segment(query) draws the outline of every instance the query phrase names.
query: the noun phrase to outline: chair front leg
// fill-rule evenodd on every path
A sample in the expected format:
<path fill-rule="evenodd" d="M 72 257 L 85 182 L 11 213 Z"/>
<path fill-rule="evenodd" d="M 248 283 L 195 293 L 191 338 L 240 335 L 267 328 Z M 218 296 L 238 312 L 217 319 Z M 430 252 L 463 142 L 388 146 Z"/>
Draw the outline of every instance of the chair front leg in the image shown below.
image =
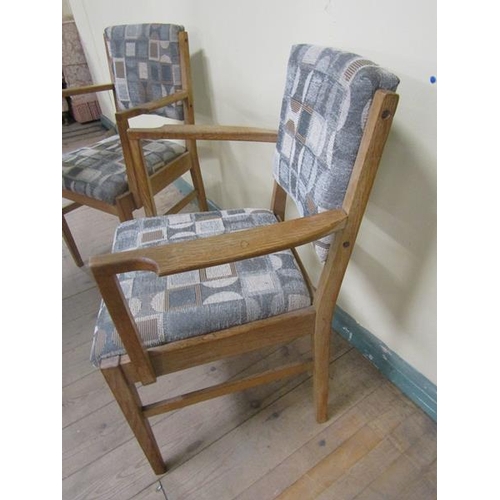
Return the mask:
<path fill-rule="evenodd" d="M 167 470 L 166 466 L 162 458 L 157 442 L 150 425 L 142 410 L 142 404 L 136 387 L 134 383 L 128 380 L 125 374 L 119 364 L 119 357 L 109 360 L 105 360 L 101 365 L 101 371 L 125 417 L 137 440 L 155 473 L 158 475 L 164 474 Z"/>

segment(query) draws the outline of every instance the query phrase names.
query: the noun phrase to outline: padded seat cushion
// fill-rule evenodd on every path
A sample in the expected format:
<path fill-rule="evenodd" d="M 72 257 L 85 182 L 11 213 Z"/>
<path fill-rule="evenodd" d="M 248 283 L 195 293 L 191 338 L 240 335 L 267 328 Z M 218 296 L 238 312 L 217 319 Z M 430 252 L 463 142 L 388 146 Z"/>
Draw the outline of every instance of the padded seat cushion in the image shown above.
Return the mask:
<path fill-rule="evenodd" d="M 64 155 L 62 159 L 62 187 L 67 190 L 84 195 L 90 198 L 102 201 L 115 206 L 115 199 L 128 190 L 126 171 L 121 143 L 118 134 L 98 142 L 90 147 L 84 147 Z M 185 147 L 171 141 L 165 140 L 149 141 L 142 141 L 145 160 L 149 175 L 151 175 L 165 165 L 186 151 Z"/>
<path fill-rule="evenodd" d="M 269 255 L 159 278 L 152 272 L 136 272 L 119 275 L 119 280 L 146 347 L 151 347 L 186 338 L 196 336 L 266 318 L 311 305 L 311 298 L 305 281 L 292 252 L 288 250 Z M 272 211 L 257 209 L 232 210 L 173 215 L 131 220 L 118 225 L 112 249 L 116 252 L 162 244 L 196 239 L 276 223 L 276 219 Z M 105 305 L 102 302 L 95 329 L 91 357 L 92 363 L 97 367 L 101 359 L 125 353 L 124 349 Z"/>

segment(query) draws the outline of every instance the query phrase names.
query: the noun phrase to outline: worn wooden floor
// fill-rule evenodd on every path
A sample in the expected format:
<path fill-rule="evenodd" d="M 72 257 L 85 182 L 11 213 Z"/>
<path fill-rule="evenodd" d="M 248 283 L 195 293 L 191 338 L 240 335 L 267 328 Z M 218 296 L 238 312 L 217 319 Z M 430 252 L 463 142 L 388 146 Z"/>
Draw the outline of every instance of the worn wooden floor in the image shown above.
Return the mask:
<path fill-rule="evenodd" d="M 77 122 L 73 122 L 62 127 L 62 151 L 65 152 L 74 150 L 78 148 L 100 140 L 103 138 L 115 134 L 112 130 L 107 131 L 99 121 L 94 121 L 82 124 Z"/>
<path fill-rule="evenodd" d="M 338 335 L 332 335 L 332 346 L 329 421 L 320 425 L 316 423 L 312 403 L 311 378 L 306 375 L 202 403 L 151 419 L 170 471 L 158 478 L 151 470 L 100 374 L 89 362 L 91 338 L 100 298 L 87 267 L 77 269 L 63 244 L 63 311 L 62 326 L 63 440 L 62 481 L 63 499 L 141 499 L 145 500 L 232 499 L 246 500 L 287 499 L 427 500 L 436 498 L 436 424 L 389 382 L 365 359 Z M 270 367 L 281 360 L 310 356 L 310 346 L 303 338 L 290 345 L 207 365 L 176 374 L 146 391 L 146 397 L 155 394 L 171 395 L 247 374 L 263 366 Z M 84 261 L 92 254 L 109 250 L 117 218 L 83 207 L 67 216 Z"/>

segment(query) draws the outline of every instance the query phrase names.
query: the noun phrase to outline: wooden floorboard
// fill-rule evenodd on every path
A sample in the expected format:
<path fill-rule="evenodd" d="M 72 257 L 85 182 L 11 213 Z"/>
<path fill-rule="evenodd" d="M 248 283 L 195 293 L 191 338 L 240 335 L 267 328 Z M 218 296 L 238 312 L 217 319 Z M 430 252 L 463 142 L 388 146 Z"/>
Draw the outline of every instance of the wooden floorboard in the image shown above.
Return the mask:
<path fill-rule="evenodd" d="M 91 340 L 100 298 L 87 266 L 76 268 L 63 242 L 62 257 L 63 278 L 62 351 L 62 498 L 66 500 L 87 499 L 153 500 L 226 499 L 252 500 L 285 499 L 430 500 L 436 498 L 436 424 L 383 376 L 339 335 L 333 333 L 330 378 L 329 421 L 318 425 L 313 414 L 311 377 L 307 374 L 202 403 L 150 419 L 169 469 L 164 476 L 156 476 L 150 468 L 100 374 L 89 362 Z M 308 339 L 299 339 L 285 347 L 277 347 L 173 374 L 160 383 L 140 389 L 147 401 L 160 394 L 165 397 L 252 373 L 258 369 L 272 367 L 285 360 L 305 359 L 311 354 Z M 86 264 L 90 255 L 108 251 L 118 221 L 115 217 L 84 207 L 68 214 L 68 221 Z"/>
<path fill-rule="evenodd" d="M 81 123 L 75 122 L 68 124 L 62 126 L 62 149 L 64 153 L 86 146 L 91 142 L 97 142 L 116 133 L 112 130 L 107 130 L 99 120 L 82 124 Z"/>

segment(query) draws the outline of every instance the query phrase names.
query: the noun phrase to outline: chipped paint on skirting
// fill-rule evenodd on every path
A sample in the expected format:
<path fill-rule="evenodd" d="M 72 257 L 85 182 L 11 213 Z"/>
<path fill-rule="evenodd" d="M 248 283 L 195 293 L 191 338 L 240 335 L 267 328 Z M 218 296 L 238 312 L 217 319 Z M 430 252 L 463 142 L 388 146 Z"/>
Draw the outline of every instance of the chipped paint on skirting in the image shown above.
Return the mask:
<path fill-rule="evenodd" d="M 424 376 L 391 350 L 381 341 L 358 323 L 337 305 L 332 325 L 333 329 L 357 349 L 387 378 L 392 382 L 406 395 L 435 421 L 437 421 L 437 387 Z"/>

